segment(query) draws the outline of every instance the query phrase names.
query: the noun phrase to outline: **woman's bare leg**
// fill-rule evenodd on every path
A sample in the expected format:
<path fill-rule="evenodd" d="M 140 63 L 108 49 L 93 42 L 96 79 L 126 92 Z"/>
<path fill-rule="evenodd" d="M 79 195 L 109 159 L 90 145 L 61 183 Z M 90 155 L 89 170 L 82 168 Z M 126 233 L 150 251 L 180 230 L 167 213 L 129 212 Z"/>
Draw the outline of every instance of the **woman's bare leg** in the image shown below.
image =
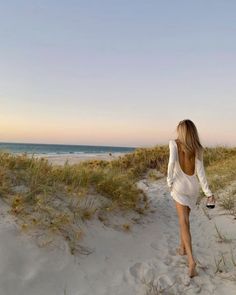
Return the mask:
<path fill-rule="evenodd" d="M 182 256 L 187 254 L 186 251 L 184 244 L 184 243 L 181 230 L 180 231 L 180 245 L 178 249 L 177 248 L 177 253 Z"/>
<path fill-rule="evenodd" d="M 179 226 L 180 241 L 180 245 L 177 249 L 177 253 L 182 256 L 187 254 L 186 251 L 183 238 L 182 231 L 180 227 Z"/>
<path fill-rule="evenodd" d="M 191 277 L 195 277 L 193 276 L 197 275 L 195 268 L 196 267 L 196 263 L 193 257 L 192 250 L 191 237 L 190 228 L 189 217 L 190 211 L 189 207 L 185 206 L 182 205 L 175 201 L 176 205 L 177 213 L 179 218 L 179 222 L 181 235 L 181 239 L 183 243 L 188 259 L 189 267 L 189 276 Z"/>

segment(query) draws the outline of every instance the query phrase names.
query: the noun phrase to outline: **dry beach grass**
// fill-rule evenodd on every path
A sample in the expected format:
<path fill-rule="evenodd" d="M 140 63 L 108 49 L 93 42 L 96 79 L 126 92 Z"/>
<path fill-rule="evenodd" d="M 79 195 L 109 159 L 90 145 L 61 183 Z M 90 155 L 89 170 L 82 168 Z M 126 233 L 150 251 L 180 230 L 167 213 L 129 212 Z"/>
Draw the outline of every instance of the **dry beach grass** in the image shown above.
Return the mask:
<path fill-rule="evenodd" d="M 206 209 L 204 200 L 199 198 L 200 203 L 191 215 L 191 226 L 193 241 L 193 249 L 196 256 L 199 276 L 190 280 L 186 278 L 187 262 L 185 258 L 176 254 L 175 248 L 178 244 L 178 221 L 173 202 L 170 197 L 165 178 L 168 160 L 168 146 L 158 146 L 148 149 L 140 149 L 110 161 L 98 160 L 84 161 L 75 165 L 52 165 L 47 160 L 24 155 L 18 156 L 6 153 L 0 153 L 1 239 L 0 256 L 2 264 L 2 275 L 0 279 L 0 294 L 15 294 L 16 287 L 19 295 L 33 294 L 94 294 L 94 289 L 98 295 L 123 294 L 136 295 L 179 294 L 209 294 L 220 295 L 224 293 L 234 295 L 236 284 L 235 202 L 235 187 L 236 149 L 221 147 L 206 149 L 204 160 L 209 183 L 218 200 L 218 206 L 213 210 Z"/>
<path fill-rule="evenodd" d="M 152 148 L 141 148 L 112 161 L 98 160 L 85 161 L 75 165 L 70 165 L 66 162 L 64 166 L 53 165 L 43 158 L 28 157 L 27 155 L 15 155 L 4 152 L 0 152 L 0 197 L 10 206 L 10 213 L 14 215 L 22 231 L 37 232 L 38 242 L 42 246 L 52 242 L 56 236 L 60 236 L 67 242 L 73 254 L 77 252 L 86 254 L 90 252 L 79 245 L 84 233 L 81 224 L 95 216 L 102 222 L 107 221 L 107 214 L 115 211 L 132 211 L 142 215 L 148 208 L 148 201 L 143 190 L 135 184 L 147 174 L 149 179 L 154 181 L 166 175 L 168 160 L 168 146 L 156 146 Z M 217 193 L 230 185 L 236 178 L 236 148 L 216 147 L 214 148 L 206 148 L 204 158 L 207 176 L 212 190 Z M 220 203 L 230 214 L 235 214 L 235 189 L 220 195 Z M 123 231 L 131 231 L 131 225 L 124 220 Z"/>

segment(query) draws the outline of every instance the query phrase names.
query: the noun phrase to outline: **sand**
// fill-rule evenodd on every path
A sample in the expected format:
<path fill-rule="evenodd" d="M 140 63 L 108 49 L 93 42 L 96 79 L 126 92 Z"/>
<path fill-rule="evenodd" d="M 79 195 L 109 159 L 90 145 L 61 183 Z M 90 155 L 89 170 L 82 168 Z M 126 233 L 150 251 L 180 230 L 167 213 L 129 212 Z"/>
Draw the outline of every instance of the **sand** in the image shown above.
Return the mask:
<path fill-rule="evenodd" d="M 56 154 L 58 155 L 52 154 L 40 154 L 34 155 L 34 157 L 41 158 L 46 158 L 49 162 L 50 163 L 58 165 L 64 165 L 66 161 L 71 165 L 72 164 L 77 164 L 83 161 L 90 160 L 104 160 L 109 161 L 117 158 L 124 155 L 124 153 L 120 153 L 116 152 L 116 153 L 105 153 L 93 154 L 95 153 L 88 154 L 90 153 L 82 154 Z M 29 156 L 31 156 L 30 153 Z"/>
<path fill-rule="evenodd" d="M 233 216 L 225 215 L 223 210 L 218 207 L 208 212 L 211 220 L 204 213 L 201 206 L 191 213 L 191 225 L 194 254 L 197 259 L 199 276 L 189 280 L 187 274 L 187 262 L 186 257 L 178 256 L 175 250 L 178 245 L 178 222 L 174 204 L 167 187 L 165 177 L 153 182 L 143 178 L 137 185 L 145 190 L 150 202 L 150 212 L 133 222 L 131 230 L 127 232 L 111 226 L 106 226 L 95 218 L 85 224 L 86 234 L 81 243 L 91 249 L 91 254 L 87 255 L 72 256 L 64 242 L 57 248 L 47 247 L 38 247 L 28 235 L 19 231 L 13 217 L 9 215 L 7 206 L 1 201 L 0 232 L 0 295 L 7 295 L 122 295 L 195 294 L 236 295 L 236 268 L 230 259 L 230 248 L 232 248 L 236 259 L 236 221 Z M 213 224 L 218 226 L 221 233 L 230 238 L 232 242 L 220 241 Z M 221 273 L 215 273 L 216 267 L 214 259 L 219 260 L 222 252 L 225 261 L 220 263 Z M 124 220 L 117 214 L 114 219 L 118 223 Z"/>

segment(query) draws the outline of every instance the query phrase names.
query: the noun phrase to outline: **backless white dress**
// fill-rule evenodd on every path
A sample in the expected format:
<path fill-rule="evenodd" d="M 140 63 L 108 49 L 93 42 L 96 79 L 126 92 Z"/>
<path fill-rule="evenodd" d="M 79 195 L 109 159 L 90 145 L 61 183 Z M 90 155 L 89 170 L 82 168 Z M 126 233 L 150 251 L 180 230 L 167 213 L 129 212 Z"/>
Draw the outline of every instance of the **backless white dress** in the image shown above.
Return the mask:
<path fill-rule="evenodd" d="M 212 196 L 212 192 L 209 188 L 205 173 L 203 161 L 195 157 L 195 170 L 193 175 L 189 175 L 184 172 L 181 167 L 179 162 L 178 149 L 177 144 L 175 140 L 169 140 L 169 158 L 167 176 L 167 184 L 170 189 L 171 187 L 171 195 L 175 201 L 192 209 L 196 206 L 196 202 L 199 195 L 200 184 L 203 191 L 206 196 Z"/>

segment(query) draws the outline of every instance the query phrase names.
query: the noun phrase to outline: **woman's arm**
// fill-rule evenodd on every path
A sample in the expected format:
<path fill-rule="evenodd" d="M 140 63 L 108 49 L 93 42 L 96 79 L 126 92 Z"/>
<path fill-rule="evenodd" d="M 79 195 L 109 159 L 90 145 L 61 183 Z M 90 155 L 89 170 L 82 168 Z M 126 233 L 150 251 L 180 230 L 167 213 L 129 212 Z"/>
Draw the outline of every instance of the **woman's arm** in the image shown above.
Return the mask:
<path fill-rule="evenodd" d="M 213 195 L 208 185 L 208 183 L 206 177 L 204 166 L 203 159 L 203 154 L 202 152 L 199 160 L 197 157 L 196 164 L 196 169 L 198 178 L 201 185 L 201 187 L 205 195 L 205 196 L 209 197 L 213 196 Z"/>
<path fill-rule="evenodd" d="M 169 142 L 169 158 L 167 174 L 167 184 L 169 188 L 172 188 L 173 183 L 174 179 L 173 180 L 174 168 L 176 159 L 176 155 L 175 148 L 173 145 L 173 143 L 171 139 Z"/>

